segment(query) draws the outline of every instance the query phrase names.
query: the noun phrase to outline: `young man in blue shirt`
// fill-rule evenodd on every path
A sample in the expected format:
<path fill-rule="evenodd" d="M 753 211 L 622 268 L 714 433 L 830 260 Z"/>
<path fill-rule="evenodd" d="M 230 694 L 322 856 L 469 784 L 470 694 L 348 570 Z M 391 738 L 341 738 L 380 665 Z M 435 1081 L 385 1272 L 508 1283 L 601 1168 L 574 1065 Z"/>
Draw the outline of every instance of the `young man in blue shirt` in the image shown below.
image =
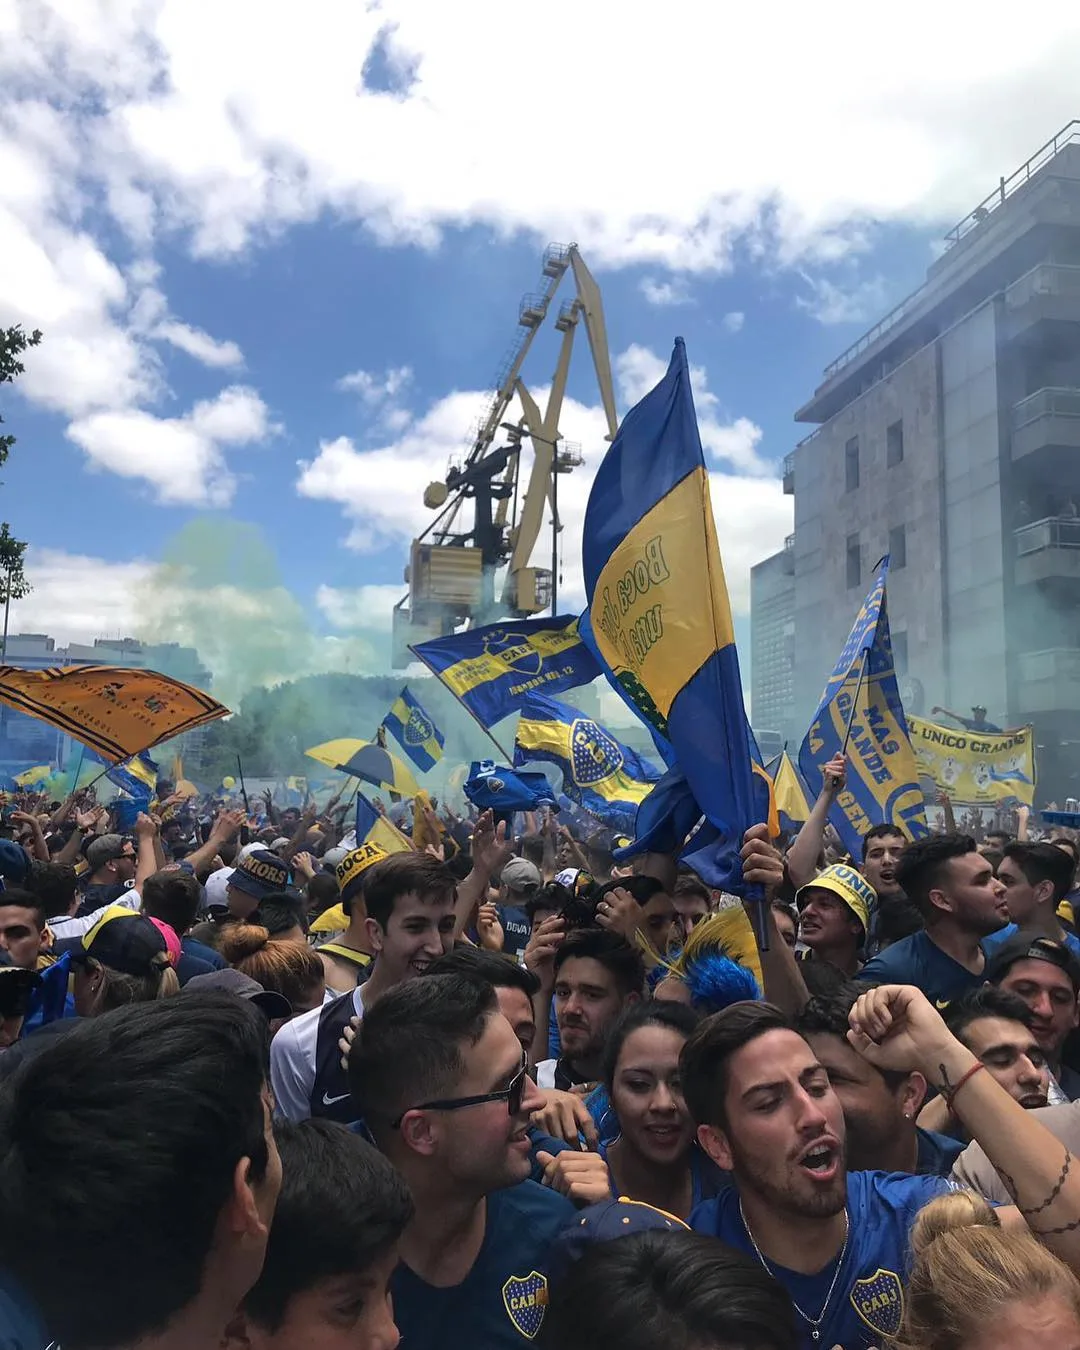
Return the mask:
<path fill-rule="evenodd" d="M 404 1344 L 415 1350 L 518 1350 L 539 1335 L 547 1302 L 548 1254 L 555 1236 L 576 1214 L 568 1200 L 531 1181 L 529 1117 L 544 1101 L 527 1072 L 527 1058 L 489 983 L 461 975 L 435 975 L 391 988 L 365 1014 L 349 1054 L 348 1081 L 358 1111 L 374 1141 L 407 1180 L 416 1210 L 400 1244 L 401 1263 L 391 1282 L 395 1314 Z"/>
<path fill-rule="evenodd" d="M 1005 927 L 1009 919 L 1004 886 L 995 878 L 991 864 L 977 850 L 974 839 L 964 834 L 945 834 L 914 841 L 902 851 L 897 869 L 897 879 L 904 893 L 922 912 L 927 927 L 888 947 L 864 966 L 859 977 L 862 982 L 911 985 L 921 990 L 939 1008 L 946 1007 L 949 1001 L 984 982 L 987 959 L 986 938 Z"/>
<path fill-rule="evenodd" d="M 680 1058 L 685 1098 L 698 1127 L 698 1142 L 719 1166 L 732 1172 L 735 1186 L 693 1211 L 690 1224 L 755 1257 L 787 1289 L 798 1317 L 803 1350 L 867 1350 L 900 1331 L 909 1231 L 919 1208 L 951 1187 L 943 1178 L 869 1171 L 847 1173 L 843 1110 L 824 1066 L 778 1008 L 765 1003 L 742 1003 L 706 1019 L 688 1041 Z M 861 996 L 851 1012 L 851 1045 L 877 1068 L 898 1073 L 918 1071 L 947 1097 L 956 1115 L 1009 1179 L 1013 1195 L 1046 1245 L 1075 1269 L 1080 1265 L 1080 1168 L 1072 1170 L 1069 1152 L 983 1069 L 976 1057 L 950 1034 L 940 1016 L 918 989 L 885 985 Z M 1019 1228 L 1025 1220 L 1011 1207 L 997 1211 L 1003 1227 Z"/>
<path fill-rule="evenodd" d="M 1041 936 L 1065 945 L 1076 958 L 1080 960 L 1080 939 L 1066 930 L 1057 915 L 1058 906 L 1071 890 L 1075 865 L 1070 854 L 1051 843 L 1014 842 L 1007 845 L 997 871 L 998 878 L 1004 886 L 1010 924 L 987 939 L 986 948 L 992 955 L 1018 933 L 1030 938 Z"/>

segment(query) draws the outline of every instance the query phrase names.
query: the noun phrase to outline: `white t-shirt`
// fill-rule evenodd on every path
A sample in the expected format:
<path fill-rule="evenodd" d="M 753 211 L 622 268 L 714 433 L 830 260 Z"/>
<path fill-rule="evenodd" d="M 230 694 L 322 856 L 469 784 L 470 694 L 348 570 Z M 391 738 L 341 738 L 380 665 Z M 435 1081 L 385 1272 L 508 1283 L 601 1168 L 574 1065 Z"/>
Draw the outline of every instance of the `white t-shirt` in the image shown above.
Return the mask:
<path fill-rule="evenodd" d="M 297 1122 L 311 1117 L 310 1101 L 315 1082 L 318 1039 L 324 1005 L 288 1021 L 277 1033 L 271 1043 L 270 1060 L 271 1084 L 275 1101 L 275 1115 L 282 1119 Z M 358 986 L 353 992 L 354 1015 L 362 1018 L 364 1011 L 362 997 L 363 986 Z"/>

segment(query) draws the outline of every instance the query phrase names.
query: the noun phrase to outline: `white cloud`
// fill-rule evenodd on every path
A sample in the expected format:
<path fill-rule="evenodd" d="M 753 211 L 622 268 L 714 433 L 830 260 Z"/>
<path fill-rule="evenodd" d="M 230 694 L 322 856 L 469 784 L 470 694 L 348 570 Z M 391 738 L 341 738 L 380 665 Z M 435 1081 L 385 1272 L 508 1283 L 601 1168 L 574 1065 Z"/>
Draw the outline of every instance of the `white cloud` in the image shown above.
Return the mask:
<path fill-rule="evenodd" d="M 136 408 L 95 412 L 71 423 L 67 436 L 85 451 L 93 467 L 149 483 L 159 503 L 220 507 L 231 502 L 237 481 L 226 463 L 221 447 L 265 441 L 276 429 L 269 420 L 266 406 L 253 390 L 236 385 L 223 391 L 213 400 L 197 403 L 188 414 L 178 418 L 160 418 Z"/>
<path fill-rule="evenodd" d="M 186 353 L 204 365 L 216 368 L 235 368 L 243 365 L 244 359 L 240 347 L 233 341 L 215 339 L 203 331 L 178 321 L 170 321 L 158 326 L 154 335 Z"/>
<path fill-rule="evenodd" d="M 745 314 L 740 311 L 733 311 L 725 314 L 722 319 L 722 326 L 729 334 L 736 334 L 742 331 L 745 323 Z"/>
<path fill-rule="evenodd" d="M 374 406 L 396 400 L 412 381 L 414 371 L 408 366 L 387 369 L 380 374 L 360 369 L 341 377 L 336 383 L 335 388 L 342 392 L 357 393 L 365 405 Z"/>
<path fill-rule="evenodd" d="M 362 450 L 348 436 L 322 442 L 314 460 L 301 462 L 297 490 L 302 495 L 339 503 L 348 526 L 345 545 L 363 554 L 389 546 L 399 549 L 404 560 L 408 543 L 433 519 L 421 502 L 424 489 L 450 459 L 460 459 L 464 432 L 485 402 L 485 394 L 454 392 L 415 417 L 399 440 Z M 732 604 L 742 614 L 749 608 L 749 567 L 771 551 L 776 551 L 791 528 L 791 503 L 756 452 L 762 432 L 745 417 L 722 423 L 718 415 L 719 399 L 708 390 L 704 370 L 692 371 L 703 443 L 712 461 L 726 460 L 730 469 L 710 473 L 714 509 Z M 560 428 L 566 440 L 581 444 L 586 464 L 559 480 L 563 574 L 559 596 L 568 609 L 584 602 L 584 587 L 581 566 L 581 533 L 591 484 L 605 449 L 606 424 L 601 408 L 566 399 Z M 317 600 L 326 617 L 344 629 L 362 623 L 378 610 L 385 618 L 405 588 L 397 586 L 366 586 L 352 592 L 323 588 Z M 615 358 L 614 368 L 624 402 L 634 402 L 663 376 L 667 362 L 647 348 L 635 346 Z M 532 555 L 533 565 L 550 567 L 551 545 L 550 513 L 545 509 L 544 523 Z M 542 407 L 547 390 L 532 391 Z"/>
<path fill-rule="evenodd" d="M 154 564 L 142 559 L 120 562 L 107 561 L 97 557 L 72 554 L 59 550 L 37 548 L 32 545 L 27 549 L 25 571 L 34 588 L 29 596 L 11 602 L 10 633 L 43 633 L 55 638 L 58 645 L 66 646 L 70 643 L 89 643 L 98 637 L 131 636 L 133 629 L 133 595 L 151 576 Z"/>
<path fill-rule="evenodd" d="M 316 603 L 320 611 L 333 627 L 340 630 L 361 630 L 388 632 L 392 629 L 392 609 L 408 593 L 405 583 L 368 584 L 353 588 L 337 588 L 321 584 L 316 593 Z"/>
<path fill-rule="evenodd" d="M 809 296 L 796 297 L 796 305 L 824 325 L 829 326 L 842 323 L 867 323 L 881 315 L 887 305 L 888 287 L 884 278 L 879 276 L 845 285 L 838 284 L 824 277 L 813 277 L 804 271 L 800 273 L 810 290 Z"/>
<path fill-rule="evenodd" d="M 657 307 L 675 306 L 693 303 L 686 283 L 678 279 L 659 281 L 651 277 L 644 277 L 640 283 L 639 288 L 647 302 Z"/>
<path fill-rule="evenodd" d="M 856 0 L 837 0 L 825 14 L 785 0 L 778 6 L 703 6 L 693 0 L 672 0 L 659 23 L 611 25 L 608 10 L 559 0 L 523 0 L 510 11 L 498 0 L 387 0 L 365 7 L 348 0 L 314 0 L 300 32 L 288 7 L 222 0 L 214 6 L 214 41 L 208 44 L 205 11 L 183 0 L 125 5 L 46 1 L 9 10 L 0 68 L 7 88 L 27 88 L 67 109 L 83 131 L 79 168 L 105 186 L 104 203 L 140 245 L 155 231 L 185 228 L 199 253 L 225 253 L 322 212 L 361 222 L 380 240 L 434 245 L 443 227 L 478 223 L 546 238 L 577 238 L 600 264 L 645 263 L 692 271 L 728 266 L 737 240 L 771 241 L 785 259 L 834 257 L 858 246 L 859 226 L 869 218 L 944 221 L 961 215 L 1071 115 L 1080 46 L 1080 15 L 1054 0 L 1034 0 L 1019 31 L 1008 8 L 987 9 L 973 25 L 969 8 L 916 0 L 886 45 L 874 42 Z M 538 27 L 561 32 L 572 26 L 581 61 L 604 61 L 605 79 L 559 105 L 521 98 L 519 70 L 502 58 L 507 46 L 526 49 Z M 510 192 L 493 187 L 496 166 L 520 163 L 520 150 L 604 134 L 612 105 L 619 108 L 619 136 L 606 138 L 604 156 L 563 155 L 558 175 L 517 172 Z M 394 94 L 363 87 L 363 64 L 378 41 L 387 65 L 410 76 Z M 725 126 L 754 130 L 736 136 L 695 133 Z M 678 128 L 657 110 L 678 107 Z M 716 52 L 729 54 L 719 81 Z M 767 49 L 767 64 L 745 58 Z"/>

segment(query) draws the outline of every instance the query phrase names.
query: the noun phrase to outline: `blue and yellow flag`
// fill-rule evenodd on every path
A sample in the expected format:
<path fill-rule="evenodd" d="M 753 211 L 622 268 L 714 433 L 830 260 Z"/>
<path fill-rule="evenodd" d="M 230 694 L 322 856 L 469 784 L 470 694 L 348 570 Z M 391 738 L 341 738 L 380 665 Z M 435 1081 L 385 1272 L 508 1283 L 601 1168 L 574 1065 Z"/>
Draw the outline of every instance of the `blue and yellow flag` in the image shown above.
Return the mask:
<path fill-rule="evenodd" d="M 446 739 L 409 690 L 405 686 L 382 723 L 422 772 L 431 770 L 443 754 Z"/>
<path fill-rule="evenodd" d="M 773 772 L 774 793 L 777 809 L 783 828 L 789 830 L 806 822 L 809 818 L 810 808 L 805 792 L 795 767 L 785 749 L 778 757 Z"/>
<path fill-rule="evenodd" d="M 145 751 L 109 768 L 104 776 L 118 788 L 139 802 L 148 802 L 154 795 L 159 774 L 158 766 Z M 86 748 L 82 757 L 84 761 L 100 763 L 107 762 L 94 749 Z"/>
<path fill-rule="evenodd" d="M 13 781 L 20 788 L 28 788 L 46 782 L 53 774 L 55 769 L 50 765 L 40 765 L 25 770 L 15 775 Z"/>
<path fill-rule="evenodd" d="M 531 693 L 524 703 L 517 730 L 514 761 L 516 767 L 542 760 L 555 763 L 563 772 L 563 791 L 571 800 L 611 828 L 633 834 L 637 809 L 661 776 L 658 770 L 572 705 Z"/>
<path fill-rule="evenodd" d="M 516 710 L 529 692 L 555 693 L 591 682 L 601 672 L 594 657 L 580 636 L 577 615 L 527 620 L 511 620 L 417 644 L 410 649 L 485 726 L 491 726 Z"/>
<path fill-rule="evenodd" d="M 886 589 L 889 560 L 887 555 L 880 563 L 875 581 L 860 609 L 843 650 L 827 682 L 820 704 L 799 751 L 799 765 L 806 783 L 814 794 L 821 791 L 824 764 L 842 749 L 849 717 L 855 707 L 847 749 L 847 781 L 829 815 L 850 855 L 861 859 L 861 838 L 874 824 L 889 823 L 911 838 L 925 837 L 928 831 L 915 757 L 897 685 L 887 612 Z"/>
<path fill-rule="evenodd" d="M 589 616 L 582 633 L 597 654 L 615 688 L 657 734 L 671 744 L 679 769 L 710 827 L 706 836 L 713 863 L 710 884 L 738 894 L 743 888 L 739 851 L 746 828 L 768 819 L 771 783 L 765 773 L 755 774 L 756 747 L 746 718 L 731 616 L 683 341 L 677 338 L 667 375 L 625 418 L 598 471 L 590 496 L 583 530 L 583 560 Z"/>
<path fill-rule="evenodd" d="M 363 793 L 358 791 L 356 801 L 355 829 L 357 846 L 367 842 L 376 844 L 388 853 L 413 851 L 411 841 L 384 816 L 380 813 Z"/>

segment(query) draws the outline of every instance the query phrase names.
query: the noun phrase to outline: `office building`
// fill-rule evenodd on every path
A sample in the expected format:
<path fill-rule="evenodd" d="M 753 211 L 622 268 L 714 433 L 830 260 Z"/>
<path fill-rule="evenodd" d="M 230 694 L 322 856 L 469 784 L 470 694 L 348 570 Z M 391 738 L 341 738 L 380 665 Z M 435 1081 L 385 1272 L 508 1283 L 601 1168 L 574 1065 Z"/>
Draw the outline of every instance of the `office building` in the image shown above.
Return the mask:
<path fill-rule="evenodd" d="M 762 741 L 779 739 L 780 747 L 786 740 L 793 749 L 805 729 L 796 725 L 795 670 L 795 621 L 794 536 L 789 536 L 782 550 L 751 568 L 751 720 L 763 755 L 769 755 Z"/>
<path fill-rule="evenodd" d="M 881 555 L 891 554 L 889 607 L 901 689 L 909 711 L 928 714 L 935 704 L 965 712 L 985 704 L 991 722 L 1011 727 L 1033 722 L 1040 748 L 1041 799 L 1080 795 L 1080 405 L 1080 122 L 1073 122 L 1006 179 L 950 232 L 923 285 L 834 360 L 795 420 L 818 425 L 784 462 L 784 490 L 794 494 L 793 599 L 795 716 L 804 728 Z"/>

